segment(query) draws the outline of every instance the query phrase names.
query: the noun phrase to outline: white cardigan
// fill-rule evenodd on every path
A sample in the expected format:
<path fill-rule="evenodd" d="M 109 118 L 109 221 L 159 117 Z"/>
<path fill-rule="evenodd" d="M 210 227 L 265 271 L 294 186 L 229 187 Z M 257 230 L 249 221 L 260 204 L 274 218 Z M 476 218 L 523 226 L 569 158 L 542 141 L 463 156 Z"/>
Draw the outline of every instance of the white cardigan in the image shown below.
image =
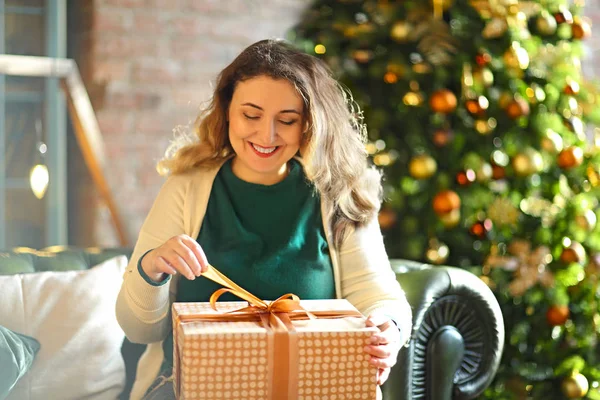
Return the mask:
<path fill-rule="evenodd" d="M 171 329 L 170 309 L 176 295 L 178 275 L 173 276 L 169 283 L 159 286 L 153 286 L 146 282 L 137 269 L 139 258 L 149 250 L 157 248 L 173 236 L 184 234 L 197 239 L 203 221 L 214 180 L 221 166 L 214 168 L 197 168 L 183 174 L 170 176 L 163 185 L 142 227 L 126 271 L 116 306 L 116 317 L 129 340 L 136 343 L 148 344 L 147 349 L 140 359 L 131 399 L 140 399 L 158 374 L 164 357 L 162 343 Z M 332 206 L 322 199 L 323 226 L 329 246 L 335 282 L 336 297 L 348 299 L 365 317 L 378 309 L 391 317 L 400 326 L 402 344 L 410 338 L 412 323 L 411 309 L 390 265 L 384 246 L 382 234 L 376 217 L 366 226 L 349 230 L 340 248 L 335 248 L 330 227 Z"/>

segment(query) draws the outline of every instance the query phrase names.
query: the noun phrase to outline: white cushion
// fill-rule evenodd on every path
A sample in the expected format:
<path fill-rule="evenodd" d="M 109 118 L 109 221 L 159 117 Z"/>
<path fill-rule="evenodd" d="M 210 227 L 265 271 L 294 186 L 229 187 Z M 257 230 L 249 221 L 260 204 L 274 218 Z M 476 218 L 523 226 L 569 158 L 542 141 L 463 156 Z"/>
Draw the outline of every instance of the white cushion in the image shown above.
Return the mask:
<path fill-rule="evenodd" d="M 115 306 L 127 260 L 125 256 L 118 256 L 85 271 L 47 272 L 6 276 L 0 276 L 0 320 L 3 326 L 38 340 L 41 346 L 30 371 L 18 382 L 6 400 L 36 400 L 40 399 L 57 400 L 83 399 L 92 400 L 117 399 L 125 384 L 125 366 L 120 352 L 124 334 L 115 318 Z"/>

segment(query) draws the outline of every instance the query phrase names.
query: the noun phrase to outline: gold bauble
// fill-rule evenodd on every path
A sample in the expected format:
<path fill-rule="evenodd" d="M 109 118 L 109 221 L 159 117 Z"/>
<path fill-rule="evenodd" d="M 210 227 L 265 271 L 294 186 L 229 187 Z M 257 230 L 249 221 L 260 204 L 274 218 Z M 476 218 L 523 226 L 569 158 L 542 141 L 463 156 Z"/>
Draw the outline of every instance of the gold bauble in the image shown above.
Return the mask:
<path fill-rule="evenodd" d="M 586 377 L 578 372 L 574 371 L 570 376 L 564 378 L 561 384 L 561 389 L 564 395 L 569 399 L 576 399 L 584 397 L 588 393 L 589 387 L 589 383 Z"/>
<path fill-rule="evenodd" d="M 533 149 L 527 149 L 524 153 L 519 153 L 513 157 L 511 162 L 516 175 L 522 177 L 531 175 L 541 171 L 543 167 L 543 159 L 540 153 Z"/>
<path fill-rule="evenodd" d="M 582 229 L 588 232 L 592 231 L 595 227 L 597 222 L 597 217 L 593 210 L 589 209 L 580 214 L 576 216 L 575 219 L 576 224 Z"/>
<path fill-rule="evenodd" d="M 493 174 L 493 170 L 491 164 L 485 162 L 481 164 L 481 166 L 477 169 L 476 173 L 477 181 L 481 183 L 483 183 L 487 182 L 491 179 Z"/>
<path fill-rule="evenodd" d="M 514 206 L 510 200 L 506 198 L 496 198 L 488 208 L 487 212 L 487 216 L 491 219 L 493 223 L 500 226 L 505 225 L 515 225 L 518 221 L 520 214 L 518 208 Z"/>
<path fill-rule="evenodd" d="M 563 147 L 563 141 L 562 137 L 558 133 L 551 129 L 547 129 L 543 135 L 541 141 L 541 145 L 542 149 L 543 149 L 549 153 L 556 154 L 561 151 L 562 151 Z"/>
<path fill-rule="evenodd" d="M 433 200 L 433 209 L 437 215 L 442 215 L 450 213 L 452 211 L 460 208 L 461 202 L 459 195 L 455 192 L 451 190 L 443 190 L 436 195 Z"/>
<path fill-rule="evenodd" d="M 537 30 L 540 34 L 548 36 L 552 35 L 556 32 L 557 28 L 557 22 L 555 18 L 546 11 L 543 11 L 536 21 L 536 26 Z"/>
<path fill-rule="evenodd" d="M 444 11 L 448 10 L 454 3 L 454 0 L 431 0 L 431 4 L 433 8 L 434 7 L 436 6 L 436 3 L 440 5 Z"/>
<path fill-rule="evenodd" d="M 434 238 L 434 239 L 429 240 L 429 245 L 426 251 L 425 257 L 428 262 L 436 265 L 440 265 L 446 262 L 448 258 L 449 254 L 449 249 L 447 245 Z"/>
<path fill-rule="evenodd" d="M 483 119 L 479 119 L 475 121 L 474 126 L 477 132 L 482 135 L 487 135 L 491 133 L 494 129 L 496 125 L 495 120 L 491 118 L 487 120 Z"/>
<path fill-rule="evenodd" d="M 518 75 L 521 75 L 523 70 L 527 69 L 529 65 L 530 59 L 526 49 L 522 48 L 518 42 L 513 42 L 510 48 L 504 53 L 503 58 L 506 65 L 510 69 L 518 73 Z"/>
<path fill-rule="evenodd" d="M 596 187 L 600 186 L 600 167 L 596 165 L 597 166 L 595 166 L 590 163 L 587 167 L 586 170 L 586 174 L 589 181 L 592 187 Z"/>
<path fill-rule="evenodd" d="M 423 97 L 421 93 L 422 92 L 408 91 L 403 97 L 403 103 L 408 106 L 418 107 L 418 106 L 422 105 L 423 101 Z"/>
<path fill-rule="evenodd" d="M 565 149 L 560 152 L 557 159 L 557 163 L 560 167 L 564 169 L 568 169 L 576 167 L 582 164 L 584 155 L 583 151 L 580 147 L 572 146 Z"/>
<path fill-rule="evenodd" d="M 479 86 L 487 88 L 492 86 L 494 82 L 494 77 L 493 73 L 489 68 L 485 67 L 481 67 L 475 69 L 472 74 L 473 76 L 473 81 L 475 86 Z"/>
<path fill-rule="evenodd" d="M 409 171 L 412 177 L 416 179 L 425 179 L 429 178 L 434 175 L 437 170 L 437 164 L 435 160 L 431 156 L 423 154 L 424 155 L 419 155 L 412 158 L 409 164 Z"/>
<path fill-rule="evenodd" d="M 399 21 L 394 23 L 391 29 L 390 33 L 390 37 L 394 40 L 398 42 L 405 42 L 409 40 L 409 35 L 414 28 L 411 24 L 405 21 Z"/>
<path fill-rule="evenodd" d="M 431 96 L 429 102 L 430 106 L 434 112 L 442 113 L 447 114 L 452 113 L 456 109 L 457 105 L 457 99 L 454 93 L 447 89 L 441 89 L 434 92 Z"/>
<path fill-rule="evenodd" d="M 438 215 L 439 218 L 445 228 L 449 229 L 453 228 L 459 224 L 461 216 L 460 209 L 455 209 L 450 212 L 442 215 Z"/>

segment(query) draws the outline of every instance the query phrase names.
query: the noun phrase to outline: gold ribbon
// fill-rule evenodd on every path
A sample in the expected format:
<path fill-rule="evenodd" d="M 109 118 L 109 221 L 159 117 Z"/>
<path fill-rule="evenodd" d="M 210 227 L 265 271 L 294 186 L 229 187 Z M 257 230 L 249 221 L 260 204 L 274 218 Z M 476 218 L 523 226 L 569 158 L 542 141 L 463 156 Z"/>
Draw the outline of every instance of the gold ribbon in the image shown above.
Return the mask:
<path fill-rule="evenodd" d="M 216 302 L 220 296 L 228 292 L 248 302 L 248 306 L 240 309 L 219 314 L 176 315 L 174 338 L 181 324 L 201 321 L 220 322 L 258 322 L 267 330 L 269 345 L 269 381 L 268 386 L 270 399 L 288 399 L 297 398 L 298 392 L 297 382 L 298 370 L 298 353 L 297 336 L 292 321 L 319 318 L 330 318 L 363 317 L 357 310 L 343 310 L 307 311 L 301 306 L 299 297 L 291 293 L 286 294 L 271 302 L 264 301 L 244 289 L 228 278 L 210 264 L 207 271 L 201 275 L 225 287 L 214 292 L 209 299 L 212 310 L 218 311 Z M 181 396 L 181 373 L 179 347 L 174 345 L 175 355 L 174 359 L 177 384 L 177 396 Z"/>

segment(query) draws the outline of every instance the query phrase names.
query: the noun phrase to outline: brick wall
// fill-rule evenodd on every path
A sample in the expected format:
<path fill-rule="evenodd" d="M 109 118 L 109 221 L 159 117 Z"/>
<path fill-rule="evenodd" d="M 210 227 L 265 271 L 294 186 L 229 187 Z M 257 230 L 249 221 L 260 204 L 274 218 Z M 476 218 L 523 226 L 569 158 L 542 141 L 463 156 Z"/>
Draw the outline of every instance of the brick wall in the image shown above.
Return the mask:
<path fill-rule="evenodd" d="M 68 3 L 69 37 L 70 56 L 77 60 L 94 107 L 105 143 L 108 162 L 108 179 L 126 224 L 131 245 L 135 242 L 140 227 L 164 179 L 156 173 L 155 166 L 167 145 L 174 127 L 193 120 L 200 104 L 209 98 L 211 85 L 217 73 L 232 60 L 246 46 L 260 39 L 283 36 L 298 19 L 311 0 L 73 0 Z M 69 164 L 70 210 L 70 243 L 77 245 L 116 245 L 117 240 L 106 208 L 101 205 L 75 143 L 71 139 Z"/>

